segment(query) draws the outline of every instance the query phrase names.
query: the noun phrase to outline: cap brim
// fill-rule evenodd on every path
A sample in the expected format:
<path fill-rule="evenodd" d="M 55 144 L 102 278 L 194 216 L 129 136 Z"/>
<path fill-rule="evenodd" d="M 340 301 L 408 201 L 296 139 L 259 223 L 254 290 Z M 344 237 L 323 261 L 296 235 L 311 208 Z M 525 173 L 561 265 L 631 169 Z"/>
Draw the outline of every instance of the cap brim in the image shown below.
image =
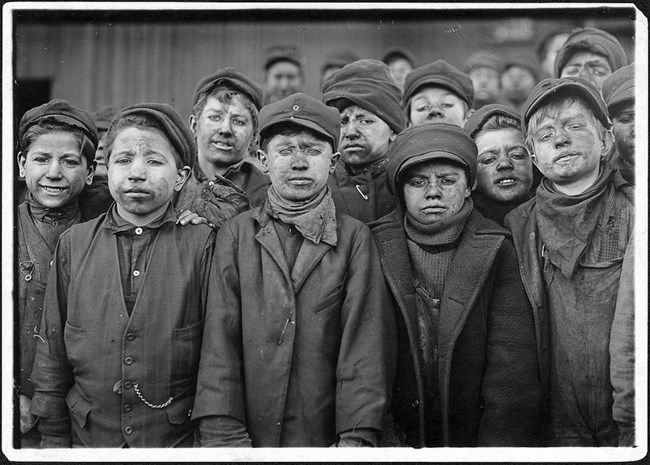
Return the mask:
<path fill-rule="evenodd" d="M 470 168 L 468 164 L 459 156 L 448 152 L 440 151 L 434 151 L 408 158 L 398 167 L 396 175 L 397 181 L 400 181 L 402 176 L 407 169 L 421 163 L 433 160 L 447 160 L 461 165 L 469 170 Z"/>
<path fill-rule="evenodd" d="M 286 116 L 288 117 L 279 118 L 270 122 L 260 129 L 260 134 L 261 138 L 275 125 L 283 123 L 288 123 L 307 128 L 323 136 L 332 143 L 333 149 L 335 151 L 339 148 L 334 146 L 336 143 L 335 139 L 326 130 L 316 123 L 312 121 L 291 116 Z"/>

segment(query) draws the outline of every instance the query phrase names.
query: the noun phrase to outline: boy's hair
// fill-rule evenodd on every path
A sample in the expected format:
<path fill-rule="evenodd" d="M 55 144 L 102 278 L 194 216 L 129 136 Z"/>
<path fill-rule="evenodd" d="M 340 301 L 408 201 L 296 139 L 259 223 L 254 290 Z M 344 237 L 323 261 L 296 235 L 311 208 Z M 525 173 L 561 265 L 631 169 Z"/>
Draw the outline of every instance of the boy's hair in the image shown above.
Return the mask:
<path fill-rule="evenodd" d="M 220 85 L 215 87 L 208 87 L 200 91 L 196 96 L 192 111 L 193 116 L 198 119 L 202 113 L 209 97 L 213 97 L 218 101 L 224 104 L 232 104 L 234 97 L 239 97 L 245 107 L 249 112 L 251 116 L 253 125 L 253 131 L 249 148 L 249 154 L 255 156 L 259 141 L 259 136 L 258 132 L 259 126 L 258 109 L 250 98 L 245 94 L 226 86 Z"/>
<path fill-rule="evenodd" d="M 272 138 L 279 135 L 286 136 L 294 136 L 300 133 L 304 132 L 321 141 L 327 142 L 332 146 L 330 141 L 321 134 L 315 131 L 303 126 L 289 122 L 283 122 L 272 126 L 266 130 L 264 136 L 261 140 L 260 145 L 260 149 L 266 153 L 268 148 L 269 143 Z M 337 150 L 333 147 L 332 147 L 333 152 L 333 153 Z"/>
<path fill-rule="evenodd" d="M 133 127 L 140 129 L 156 129 L 162 133 L 167 138 L 165 129 L 153 118 L 145 114 L 127 114 L 129 115 L 120 116 L 115 120 L 113 120 L 106 134 L 105 151 L 105 155 L 107 166 L 111 155 L 114 142 L 117 135 L 121 130 Z M 170 146 L 177 168 L 182 168 L 185 164 L 170 141 Z"/>
<path fill-rule="evenodd" d="M 487 119 L 483 124 L 480 129 L 476 132 L 472 138 L 476 140 L 478 136 L 484 132 L 488 131 L 506 129 L 513 129 L 521 132 L 521 122 L 507 115 L 501 114 L 494 114 Z"/>
<path fill-rule="evenodd" d="M 605 128 L 603 124 L 594 113 L 590 105 L 583 99 L 577 96 L 565 95 L 560 94 L 554 97 L 550 97 L 544 105 L 530 117 L 527 126 L 527 132 L 525 136 L 526 145 L 531 152 L 534 152 L 533 137 L 537 127 L 543 119 L 559 112 L 569 106 L 575 103 L 579 103 L 588 110 L 588 116 L 596 127 L 599 134 L 605 133 Z"/>
<path fill-rule="evenodd" d="M 82 157 L 87 161 L 87 167 L 91 165 L 95 157 L 96 147 L 80 128 L 64 123 L 53 117 L 49 118 L 47 117 L 37 121 L 26 130 L 19 142 L 20 148 L 25 157 L 31 147 L 39 136 L 46 134 L 58 132 L 62 132 L 70 134 L 77 140 Z"/>

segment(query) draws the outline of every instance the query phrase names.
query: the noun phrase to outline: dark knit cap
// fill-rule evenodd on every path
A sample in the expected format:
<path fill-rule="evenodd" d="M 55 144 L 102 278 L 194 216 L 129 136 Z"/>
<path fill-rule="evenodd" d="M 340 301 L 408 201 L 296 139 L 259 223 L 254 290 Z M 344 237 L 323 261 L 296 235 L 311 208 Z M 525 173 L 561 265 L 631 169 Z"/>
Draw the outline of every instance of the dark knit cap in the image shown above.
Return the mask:
<path fill-rule="evenodd" d="M 203 91 L 221 86 L 227 87 L 242 93 L 248 97 L 258 110 L 262 107 L 263 95 L 263 90 L 261 86 L 233 68 L 227 67 L 216 72 L 216 73 L 203 77 L 197 84 L 194 92 L 193 105 L 195 105 L 199 98 L 199 96 Z"/>
<path fill-rule="evenodd" d="M 480 51 L 469 56 L 465 61 L 464 71 L 469 74 L 473 70 L 477 68 L 489 68 L 494 70 L 501 74 L 503 67 L 503 60 L 495 54 L 485 51 Z"/>
<path fill-rule="evenodd" d="M 183 165 L 192 167 L 196 160 L 197 149 L 193 134 L 175 109 L 169 105 L 164 103 L 141 103 L 126 107 L 119 112 L 113 120 L 108 132 L 111 132 L 116 121 L 126 116 L 133 115 L 146 115 L 159 123 L 168 139 L 181 159 Z"/>
<path fill-rule="evenodd" d="M 602 92 L 603 98 L 607 106 L 610 116 L 614 116 L 613 111 L 617 110 L 619 106 L 627 102 L 634 102 L 635 96 L 634 82 L 635 78 L 634 63 L 615 70 L 603 83 Z"/>
<path fill-rule="evenodd" d="M 501 115 L 509 117 L 520 123 L 520 116 L 514 108 L 501 104 L 488 104 L 475 111 L 465 123 L 464 128 L 467 134 L 473 139 L 474 139 L 476 135 L 481 129 L 487 120 L 496 115 Z"/>
<path fill-rule="evenodd" d="M 28 129 L 33 125 L 39 121 L 46 118 L 80 129 L 85 134 L 92 144 L 92 147 L 82 147 L 84 157 L 90 162 L 94 160 L 96 148 L 98 144 L 98 132 L 95 123 L 89 114 L 85 111 L 75 107 L 65 100 L 59 99 L 54 99 L 47 103 L 31 109 L 24 114 L 19 124 L 18 139 L 22 147 L 23 137 Z"/>
<path fill-rule="evenodd" d="M 524 104 L 521 119 L 523 133 L 527 134 L 527 126 L 530 119 L 534 113 L 544 106 L 549 99 L 560 96 L 577 97 L 581 99 L 593 112 L 596 117 L 601 121 L 605 128 L 611 128 L 611 123 L 608 116 L 607 109 L 598 89 L 590 82 L 585 79 L 578 77 L 567 77 L 563 78 L 549 78 L 541 81 L 532 90 Z"/>
<path fill-rule="evenodd" d="M 264 106 L 259 113 L 260 131 L 260 142 L 264 141 L 272 126 L 282 123 L 289 123 L 307 128 L 321 134 L 331 143 L 334 153 L 338 149 L 341 125 L 339 112 L 335 109 L 326 105 L 318 100 L 303 93 L 296 93 L 276 102 Z"/>
<path fill-rule="evenodd" d="M 613 72 L 614 71 L 627 64 L 627 56 L 624 49 L 616 37 L 602 30 L 594 28 L 579 28 L 573 31 L 557 54 L 554 67 L 556 76 L 560 76 L 561 72 L 573 54 L 578 51 L 586 51 L 604 56 L 608 61 Z"/>
<path fill-rule="evenodd" d="M 417 65 L 417 61 L 415 57 L 411 52 L 406 49 L 400 47 L 396 47 L 390 49 L 385 52 L 381 61 L 386 64 L 389 64 L 394 61 L 398 59 L 403 59 L 407 61 L 411 64 L 411 67 L 415 67 Z"/>
<path fill-rule="evenodd" d="M 473 107 L 474 91 L 473 84 L 469 76 L 443 60 L 438 60 L 434 62 L 415 69 L 406 75 L 402 107 L 408 112 L 411 97 L 423 86 L 428 85 L 434 85 L 446 88 L 454 92 L 460 98 L 466 102 L 471 109 Z"/>
<path fill-rule="evenodd" d="M 359 60 L 358 56 L 352 52 L 348 51 L 340 51 L 332 54 L 327 57 L 323 64 L 321 68 L 321 73 L 325 72 L 328 68 L 333 67 L 337 67 L 341 68 L 348 64 Z"/>
<path fill-rule="evenodd" d="M 387 65 L 377 60 L 364 59 L 348 64 L 325 79 L 322 89 L 323 95 L 323 102 L 330 106 L 334 106 L 340 111 L 352 105 L 357 105 L 371 112 L 381 119 L 397 133 L 406 126 L 405 117 L 401 110 L 400 104 L 401 90 L 395 85 Z"/>
<path fill-rule="evenodd" d="M 265 52 L 266 57 L 264 64 L 264 69 L 267 70 L 274 64 L 281 61 L 287 61 L 293 63 L 297 66 L 302 68 L 303 65 L 301 55 L 297 47 L 292 45 L 275 45 L 268 48 Z"/>
<path fill-rule="evenodd" d="M 104 106 L 99 110 L 90 114 L 91 118 L 92 117 L 99 132 L 104 132 L 108 130 L 111 121 L 116 113 L 116 109 L 108 106 Z"/>
<path fill-rule="evenodd" d="M 436 159 L 448 160 L 462 165 L 466 169 L 468 180 L 468 186 L 472 186 L 475 180 L 477 160 L 477 147 L 473 140 L 459 126 L 447 123 L 429 123 L 421 125 L 409 127 L 397 135 L 389 149 L 387 166 L 388 188 L 391 193 L 401 198 L 402 194 L 399 189 L 400 177 L 406 169 L 414 165 Z"/>
<path fill-rule="evenodd" d="M 509 55 L 504 61 L 503 68 L 503 72 L 506 72 L 509 68 L 517 66 L 525 69 L 529 70 L 535 79 L 535 81 L 539 81 L 541 69 L 540 71 L 538 62 L 535 57 L 531 54 L 514 53 Z"/>

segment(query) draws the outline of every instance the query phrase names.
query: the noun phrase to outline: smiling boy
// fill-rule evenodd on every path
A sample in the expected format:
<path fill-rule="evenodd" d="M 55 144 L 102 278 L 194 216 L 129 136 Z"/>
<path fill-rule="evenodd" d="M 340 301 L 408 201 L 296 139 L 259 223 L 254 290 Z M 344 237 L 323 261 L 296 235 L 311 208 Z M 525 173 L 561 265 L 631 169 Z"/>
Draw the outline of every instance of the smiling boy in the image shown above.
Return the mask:
<path fill-rule="evenodd" d="M 187 447 L 193 444 L 194 438 L 189 416 L 193 404 L 204 314 L 206 309 L 215 233 L 205 225 L 179 226 L 171 204 L 173 195 L 188 178 L 195 155 L 194 139 L 176 111 L 167 105 L 151 103 L 127 107 L 116 116 L 107 134 L 106 151 L 110 192 L 116 201 L 109 211 L 96 219 L 73 228 L 62 235 L 55 256 L 46 293 L 42 329 L 32 376 L 36 388 L 30 411 L 40 418 L 41 446 L 48 447 Z"/>

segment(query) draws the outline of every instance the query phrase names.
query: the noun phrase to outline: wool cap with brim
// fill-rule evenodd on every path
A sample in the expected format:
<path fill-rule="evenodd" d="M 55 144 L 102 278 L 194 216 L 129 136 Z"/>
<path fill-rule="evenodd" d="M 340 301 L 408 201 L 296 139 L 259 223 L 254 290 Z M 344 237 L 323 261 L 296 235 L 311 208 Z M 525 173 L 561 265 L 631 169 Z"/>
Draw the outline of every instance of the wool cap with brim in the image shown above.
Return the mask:
<path fill-rule="evenodd" d="M 396 47 L 387 50 L 384 54 L 381 60 L 383 63 L 388 64 L 398 59 L 404 59 L 410 63 L 411 67 L 415 67 L 417 65 L 417 61 L 415 57 L 411 52 L 406 49 L 400 47 Z"/>
<path fill-rule="evenodd" d="M 476 135 L 481 129 L 488 119 L 496 115 L 501 115 L 509 117 L 520 123 L 520 115 L 515 109 L 509 106 L 501 104 L 488 104 L 475 111 L 467 120 L 464 126 L 466 132 L 473 140 Z"/>
<path fill-rule="evenodd" d="M 44 119 L 52 119 L 58 122 L 80 129 L 92 143 L 93 147 L 85 149 L 83 155 L 90 163 L 94 160 L 95 152 L 98 142 L 98 132 L 95 124 L 91 116 L 85 111 L 73 106 L 65 100 L 59 99 L 54 99 L 49 102 L 29 110 L 23 115 L 19 124 L 18 139 L 21 145 L 24 136 L 26 132 L 31 126 Z"/>
<path fill-rule="evenodd" d="M 464 72 L 469 73 L 476 68 L 488 68 L 496 71 L 501 74 L 503 67 L 503 60 L 498 56 L 496 54 L 485 51 L 480 51 L 469 56 L 465 61 Z"/>
<path fill-rule="evenodd" d="M 513 67 L 518 67 L 526 69 L 534 76 L 535 82 L 539 80 L 541 72 L 539 65 L 535 57 L 529 54 L 515 53 L 509 55 L 503 62 L 503 72 L 505 72 L 509 69 Z"/>
<path fill-rule="evenodd" d="M 567 77 L 563 78 L 550 78 L 543 80 L 536 85 L 530 93 L 524 105 L 521 117 L 522 132 L 526 135 L 528 123 L 533 114 L 546 104 L 550 99 L 563 96 L 570 97 L 576 97 L 582 100 L 593 112 L 596 117 L 601 121 L 605 128 L 609 129 L 611 125 L 608 115 L 607 109 L 598 89 L 590 82 L 585 79 L 577 77 Z"/>
<path fill-rule="evenodd" d="M 265 56 L 264 69 L 267 70 L 276 63 L 282 61 L 287 61 L 292 63 L 299 67 L 303 67 L 302 58 L 297 47 L 290 45 L 276 45 L 268 48 L 265 52 Z"/>
<path fill-rule="evenodd" d="M 199 80 L 195 88 L 193 99 L 193 106 L 197 102 L 201 93 L 217 87 L 222 86 L 232 89 L 241 93 L 248 97 L 258 110 L 262 107 L 263 97 L 263 90 L 261 86 L 233 68 L 227 67 L 216 72 L 216 73 L 206 76 Z"/>
<path fill-rule="evenodd" d="M 444 87 L 452 91 L 472 108 L 474 101 L 474 91 L 473 84 L 470 77 L 453 66 L 444 60 L 438 60 L 434 62 L 415 69 L 406 75 L 402 105 L 403 109 L 408 111 L 411 99 L 422 86 L 433 85 Z"/>
<path fill-rule="evenodd" d="M 183 165 L 191 167 L 195 164 L 197 151 L 196 143 L 193 135 L 189 128 L 175 109 L 169 105 L 164 103 L 140 103 L 123 108 L 114 118 L 109 132 L 113 131 L 113 124 L 124 116 L 135 115 L 145 115 L 156 121 L 161 127 L 164 133 L 181 159 Z"/>
<path fill-rule="evenodd" d="M 634 63 L 619 69 L 606 78 L 603 84 L 602 89 L 603 98 L 607 106 L 610 116 L 614 116 L 623 104 L 634 102 L 635 98 L 635 90 L 634 82 L 635 78 Z"/>
<path fill-rule="evenodd" d="M 341 125 L 339 112 L 334 108 L 328 106 L 318 100 L 303 93 L 296 93 L 276 102 L 264 106 L 259 113 L 260 131 L 260 142 L 264 141 L 273 127 L 281 123 L 288 123 L 307 128 L 323 136 L 332 146 L 334 153 L 338 149 Z"/>
<path fill-rule="evenodd" d="M 372 113 L 381 119 L 396 133 L 400 132 L 407 125 L 400 104 L 401 92 L 390 75 L 390 71 L 386 64 L 377 60 L 363 59 L 349 64 L 327 77 L 324 82 L 322 88 L 323 95 L 322 99 L 327 105 L 335 107 L 340 111 L 352 105 L 357 105 Z"/>
<path fill-rule="evenodd" d="M 555 75 L 559 77 L 563 68 L 564 68 L 574 53 L 580 51 L 586 51 L 604 56 L 608 61 L 612 71 L 616 70 L 627 64 L 627 56 L 624 49 L 616 37 L 602 30 L 594 28 L 579 28 L 573 31 L 557 54 L 554 66 Z"/>
<path fill-rule="evenodd" d="M 399 188 L 401 177 L 410 166 L 433 160 L 446 160 L 459 164 L 465 168 L 468 179 L 468 186 L 473 186 L 476 174 L 477 146 L 461 127 L 447 123 L 426 123 L 426 124 L 410 127 L 401 132 L 395 139 L 389 148 L 387 165 L 388 189 L 392 194 L 402 198 L 403 194 Z"/>
<path fill-rule="evenodd" d="M 112 107 L 106 106 L 99 110 L 90 114 L 94 121 L 97 128 L 100 133 L 108 130 L 111 121 L 116 113 L 116 109 Z"/>
<path fill-rule="evenodd" d="M 348 64 L 359 60 L 358 56 L 352 52 L 348 51 L 340 51 L 332 54 L 327 57 L 323 64 L 321 68 L 321 73 L 324 73 L 328 68 L 333 67 L 337 67 L 341 68 Z"/>

